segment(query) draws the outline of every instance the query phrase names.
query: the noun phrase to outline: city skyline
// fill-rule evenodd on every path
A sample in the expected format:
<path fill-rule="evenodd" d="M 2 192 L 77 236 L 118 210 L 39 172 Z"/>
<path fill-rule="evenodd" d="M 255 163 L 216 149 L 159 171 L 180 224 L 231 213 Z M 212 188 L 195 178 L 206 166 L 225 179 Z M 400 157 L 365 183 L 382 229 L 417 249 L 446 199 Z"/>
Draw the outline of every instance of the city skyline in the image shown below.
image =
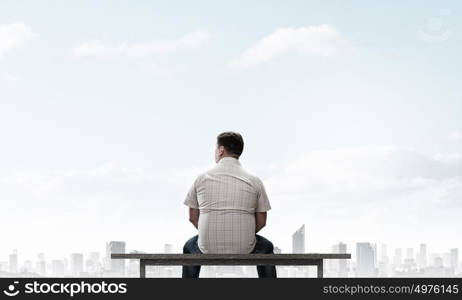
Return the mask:
<path fill-rule="evenodd" d="M 328 260 L 324 261 L 326 277 L 433 277 L 462 277 L 462 261 L 460 260 L 458 248 L 446 249 L 450 252 L 439 253 L 432 250 L 428 252 L 428 245 L 424 243 L 418 245 L 420 251 L 414 252 L 414 248 L 395 248 L 393 253 L 388 252 L 388 244 L 381 244 L 379 252 L 376 243 L 364 242 L 355 242 L 353 249 L 348 250 L 348 244 L 341 242 L 332 245 L 332 253 L 352 253 L 352 259 L 346 260 Z M 137 260 L 129 260 L 126 265 L 125 260 L 114 260 L 108 259 L 111 253 L 148 253 L 141 250 L 133 250 L 125 251 L 126 247 L 125 241 L 111 241 L 106 243 L 106 254 L 103 258 L 98 251 L 87 253 L 72 253 L 67 257 L 48 259 L 45 253 L 38 253 L 36 262 L 30 259 L 22 260 L 22 265 L 18 259 L 19 251 L 14 249 L 7 262 L 0 260 L 0 277 L 19 275 L 30 276 L 84 277 L 88 276 L 105 277 L 113 276 L 120 277 L 139 277 L 139 265 Z M 245 266 L 219 267 L 204 266 L 204 277 L 225 276 L 253 276 L 255 272 Z M 277 266 L 281 277 L 295 277 L 312 276 L 316 273 L 309 267 L 291 266 L 287 267 Z M 159 277 L 172 277 L 179 276 L 180 265 L 173 267 L 157 267 L 147 273 Z M 295 232 L 297 239 L 296 247 L 288 251 L 281 250 L 276 244 L 277 253 L 309 253 L 300 251 L 298 243 L 305 243 L 304 235 L 300 235 L 304 225 Z M 175 253 L 174 245 L 165 243 L 162 253 Z M 404 249 L 406 254 L 402 255 Z"/>

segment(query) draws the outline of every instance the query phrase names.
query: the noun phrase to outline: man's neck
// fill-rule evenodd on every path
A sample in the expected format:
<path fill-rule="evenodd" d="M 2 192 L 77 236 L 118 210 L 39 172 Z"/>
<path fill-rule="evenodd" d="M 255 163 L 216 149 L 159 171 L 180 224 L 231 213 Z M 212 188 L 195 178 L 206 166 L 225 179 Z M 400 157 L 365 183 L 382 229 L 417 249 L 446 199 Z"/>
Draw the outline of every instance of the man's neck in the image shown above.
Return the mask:
<path fill-rule="evenodd" d="M 239 159 L 233 156 L 224 156 L 219 160 L 227 158 L 228 159 L 234 159 L 238 160 Z"/>

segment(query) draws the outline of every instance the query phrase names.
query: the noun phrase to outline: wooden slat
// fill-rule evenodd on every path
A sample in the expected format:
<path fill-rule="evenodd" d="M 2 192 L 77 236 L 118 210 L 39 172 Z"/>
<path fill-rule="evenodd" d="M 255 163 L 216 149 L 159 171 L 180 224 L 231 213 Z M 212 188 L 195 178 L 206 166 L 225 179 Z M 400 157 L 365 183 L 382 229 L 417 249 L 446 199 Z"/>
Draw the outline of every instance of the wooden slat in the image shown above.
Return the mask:
<path fill-rule="evenodd" d="M 320 260 L 325 259 L 347 259 L 351 258 L 351 254 L 319 253 L 313 253 L 309 254 L 111 254 L 111 258 L 116 259 L 139 259 L 144 261 L 148 265 L 318 265 Z"/>
<path fill-rule="evenodd" d="M 248 259 L 252 260 L 265 258 L 266 259 L 272 258 L 275 259 L 347 259 L 351 258 L 351 254 L 347 253 L 346 254 L 332 253 L 320 253 L 298 254 L 158 254 L 136 253 L 113 253 L 110 258 L 119 259 L 166 259 L 164 260 L 173 259 L 183 258 L 192 259 L 205 259 L 203 258 L 212 259 Z"/>
<path fill-rule="evenodd" d="M 192 260 L 184 259 L 167 260 L 157 259 L 140 259 L 147 265 L 181 265 L 185 266 L 202 265 L 216 265 L 214 266 L 223 265 L 287 265 L 318 265 L 321 259 L 298 259 L 290 260 L 286 259 L 282 260 L 272 259 L 261 259 L 255 260 L 243 259 L 245 260 L 237 259 L 215 259 L 211 260 L 206 258 L 204 259 L 196 259 Z"/>

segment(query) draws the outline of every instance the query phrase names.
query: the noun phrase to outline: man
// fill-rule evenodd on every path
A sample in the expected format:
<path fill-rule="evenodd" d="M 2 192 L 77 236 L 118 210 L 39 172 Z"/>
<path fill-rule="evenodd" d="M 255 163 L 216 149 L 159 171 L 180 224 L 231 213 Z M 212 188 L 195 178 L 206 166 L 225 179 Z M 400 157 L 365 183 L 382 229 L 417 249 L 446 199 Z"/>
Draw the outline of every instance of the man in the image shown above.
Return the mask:
<path fill-rule="evenodd" d="M 186 242 L 183 249 L 183 253 L 245 254 L 253 253 L 268 254 L 273 252 L 273 244 L 265 238 L 256 234 L 266 225 L 267 213 L 271 208 L 263 183 L 259 178 L 248 173 L 241 165 L 239 158 L 243 151 L 244 145 L 242 136 L 235 132 L 225 132 L 218 135 L 215 152 L 215 161 L 217 165 L 206 172 L 199 175 L 190 189 L 184 202 L 189 208 L 189 220 L 198 230 L 199 234 L 193 237 Z M 257 266 L 258 277 L 276 277 L 276 266 Z M 183 266 L 183 278 L 198 278 L 201 266 Z"/>

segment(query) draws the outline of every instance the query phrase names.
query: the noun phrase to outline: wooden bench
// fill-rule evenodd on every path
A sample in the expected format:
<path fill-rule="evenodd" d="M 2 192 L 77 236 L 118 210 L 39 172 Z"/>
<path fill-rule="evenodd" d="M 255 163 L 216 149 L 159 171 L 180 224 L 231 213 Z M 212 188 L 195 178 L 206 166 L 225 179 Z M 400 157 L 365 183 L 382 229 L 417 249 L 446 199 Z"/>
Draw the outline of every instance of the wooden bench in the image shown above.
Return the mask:
<path fill-rule="evenodd" d="M 183 266 L 190 265 L 292 265 L 310 265 L 317 266 L 317 278 L 323 278 L 323 259 L 350 259 L 352 254 L 337 254 L 331 253 L 321 254 L 317 253 L 305 254 L 140 254 L 136 254 L 111 254 L 111 259 L 139 259 L 140 265 L 140 278 L 146 278 L 146 266 L 159 265 L 179 265 Z"/>

